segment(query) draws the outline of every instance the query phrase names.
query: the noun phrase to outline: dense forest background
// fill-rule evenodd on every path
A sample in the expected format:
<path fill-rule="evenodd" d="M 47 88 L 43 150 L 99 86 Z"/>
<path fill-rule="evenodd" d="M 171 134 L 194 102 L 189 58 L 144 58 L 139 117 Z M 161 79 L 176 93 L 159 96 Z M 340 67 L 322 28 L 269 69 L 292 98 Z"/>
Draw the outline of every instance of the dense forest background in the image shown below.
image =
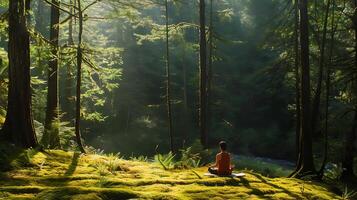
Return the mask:
<path fill-rule="evenodd" d="M 294 46 L 296 29 L 295 1 L 275 0 L 213 0 L 206 3 L 207 43 L 211 46 L 209 55 L 212 60 L 207 123 L 208 147 L 215 147 L 219 140 L 228 140 L 232 153 L 283 159 L 292 161 L 296 159 L 297 105 L 296 100 L 296 58 Z M 166 101 L 166 72 L 165 5 L 159 1 L 108 1 L 82 2 L 87 9 L 83 16 L 83 56 L 81 130 L 84 144 L 108 152 L 120 152 L 126 155 L 154 155 L 157 151 L 166 152 L 170 149 Z M 344 151 L 344 137 L 355 126 L 356 100 L 355 80 L 356 70 L 354 63 L 355 44 L 354 31 L 355 8 L 352 1 L 308 1 L 309 20 L 311 93 L 313 102 L 318 95 L 316 127 L 313 133 L 313 150 L 316 160 L 322 160 L 324 150 L 324 134 L 328 131 L 329 161 L 338 163 Z M 70 0 L 63 2 L 59 24 L 59 52 L 57 56 L 51 54 L 51 48 L 48 41 L 50 36 L 51 3 L 41 0 L 32 0 L 28 26 L 30 31 L 32 107 L 37 137 L 41 138 L 45 130 L 47 92 L 48 60 L 59 59 L 59 98 L 60 112 L 58 126 L 62 147 L 69 149 L 76 146 L 74 137 L 76 52 L 72 46 L 78 42 L 79 19 L 71 17 Z M 178 149 L 190 146 L 200 148 L 199 121 L 199 14 L 197 1 L 168 1 L 168 28 L 171 71 L 172 134 L 174 148 Z M 4 123 L 6 114 L 8 74 L 7 41 L 7 1 L 0 1 L 0 12 L 4 13 L 0 25 L 0 124 Z M 330 12 L 325 19 L 326 9 Z"/>

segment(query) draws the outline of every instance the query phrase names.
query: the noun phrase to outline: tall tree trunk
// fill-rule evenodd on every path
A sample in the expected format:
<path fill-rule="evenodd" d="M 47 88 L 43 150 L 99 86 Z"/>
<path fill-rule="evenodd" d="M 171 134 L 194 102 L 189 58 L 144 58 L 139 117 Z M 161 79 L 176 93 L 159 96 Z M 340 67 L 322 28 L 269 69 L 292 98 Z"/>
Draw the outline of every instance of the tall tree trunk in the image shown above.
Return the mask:
<path fill-rule="evenodd" d="M 48 37 L 47 36 L 46 30 L 47 32 L 46 26 L 47 26 L 45 22 L 46 22 L 45 15 L 45 8 L 46 10 L 45 4 L 43 0 L 37 0 L 37 11 L 35 17 L 35 28 L 37 32 L 42 33 L 40 34 L 44 37 Z M 45 78 L 43 75 L 43 70 L 42 66 L 45 66 L 43 57 L 42 59 L 43 51 L 43 46 L 40 41 L 37 45 L 36 51 L 37 55 L 36 54 L 37 60 L 37 67 L 33 69 L 32 73 L 33 73 L 34 76 L 38 76 L 44 79 Z"/>
<path fill-rule="evenodd" d="M 68 121 L 73 122 L 74 114 L 73 103 L 72 99 L 73 93 L 73 86 L 74 78 L 72 74 L 72 63 L 67 63 L 66 66 L 66 75 L 64 78 L 65 85 L 64 92 L 64 98 L 62 104 L 64 115 L 64 119 Z M 68 38 L 67 43 L 70 46 L 74 46 L 73 31 L 73 19 L 72 16 L 69 20 L 68 34 Z M 73 13 L 73 8 L 71 7 L 69 11 L 72 15 Z M 75 6 L 72 4 L 74 4 L 73 0 L 70 0 L 70 5 Z"/>
<path fill-rule="evenodd" d="M 82 57 L 83 59 L 82 50 L 82 44 L 83 24 L 83 14 L 81 6 L 81 0 L 77 0 L 78 13 L 79 19 L 78 21 L 79 23 L 78 43 L 77 50 L 77 73 L 76 94 L 76 106 L 75 127 L 75 131 L 76 139 L 78 146 L 78 147 L 82 153 L 85 153 L 84 147 L 83 147 L 81 135 L 80 130 L 81 110 L 81 83 Z"/>
<path fill-rule="evenodd" d="M 354 77 L 352 81 L 351 92 L 353 96 L 353 103 L 355 104 L 354 109 L 354 117 L 352 125 L 352 130 L 351 131 L 346 133 L 345 140 L 345 144 L 344 155 L 342 163 L 342 166 L 343 170 L 341 178 L 345 180 L 349 180 L 355 177 L 354 170 L 354 155 L 356 150 L 355 146 L 357 127 L 357 95 L 356 91 L 357 87 L 357 78 L 355 74 Z M 357 0 L 354 0 L 354 15 L 353 20 L 355 35 L 355 54 L 354 67 L 357 68 L 357 19 L 356 21 L 357 13 Z"/>
<path fill-rule="evenodd" d="M 56 148 L 60 147 L 59 128 L 59 104 L 58 81 L 58 67 L 59 45 L 59 27 L 60 13 L 58 8 L 60 3 L 56 0 L 52 0 L 51 11 L 50 35 L 51 47 L 51 57 L 49 62 L 48 75 L 47 101 L 45 128 L 44 134 L 42 138 L 42 142 L 45 147 Z"/>
<path fill-rule="evenodd" d="M 35 27 L 37 31 L 44 35 L 46 31 L 46 27 L 45 23 L 44 14 L 45 6 L 43 0 L 38 0 L 37 3 L 37 12 L 35 16 L 35 23 L 36 21 Z"/>
<path fill-rule="evenodd" d="M 299 153 L 301 148 L 300 145 L 300 138 L 301 118 L 301 101 L 300 92 L 301 94 L 300 85 L 301 85 L 300 81 L 299 64 L 300 64 L 299 59 L 299 30 L 299 9 L 298 4 L 299 3 L 295 2 L 294 9 L 294 25 L 295 23 L 294 32 L 294 61 L 295 82 L 295 91 L 296 97 L 295 95 L 296 107 L 296 147 L 297 165 L 296 163 L 297 168 L 300 168 L 300 161 L 299 157 L 300 155 Z"/>
<path fill-rule="evenodd" d="M 330 93 L 331 73 L 332 55 L 333 57 L 334 41 L 336 28 L 335 25 L 335 9 L 336 3 L 335 5 L 335 0 L 332 0 L 332 10 L 331 29 L 330 48 L 329 50 L 328 63 L 326 66 L 326 82 L 325 91 L 326 89 L 325 98 L 325 113 L 324 130 L 325 134 L 324 135 L 324 156 L 321 167 L 319 171 L 319 175 L 322 179 L 325 167 L 327 163 L 328 153 L 328 132 L 329 112 L 329 107 Z"/>
<path fill-rule="evenodd" d="M 201 143 L 206 149 L 207 145 L 207 124 L 206 120 L 207 116 L 207 107 L 206 109 L 207 103 L 207 86 L 206 88 L 207 82 L 207 77 L 206 62 L 207 58 L 206 51 L 206 37 L 205 16 L 205 0 L 200 0 L 199 3 L 200 28 L 200 40 L 199 44 L 200 48 L 200 54 L 199 58 L 200 71 L 199 76 L 200 74 L 199 95 L 200 104 L 199 113 L 199 119 L 200 137 Z"/>
<path fill-rule="evenodd" d="M 210 0 L 210 16 L 209 35 L 209 58 L 207 80 L 208 84 L 207 82 L 207 135 L 211 135 L 210 134 L 212 130 L 212 100 L 213 94 L 212 90 L 213 76 L 213 32 L 213 0 Z"/>
<path fill-rule="evenodd" d="M 26 14 L 28 10 L 28 1 L 18 0 L 9 0 L 9 29 L 8 55 L 9 61 L 9 80 L 8 103 L 6 119 L 2 131 L 6 140 L 19 146 L 26 148 L 35 147 L 37 144 L 37 140 L 34 129 L 32 112 L 31 107 L 31 86 L 30 79 L 31 81 L 30 68 L 30 49 L 29 34 L 27 29 Z"/>
<path fill-rule="evenodd" d="M 174 152 L 173 135 L 172 122 L 171 103 L 171 86 L 170 65 L 170 61 L 169 42 L 169 28 L 168 9 L 168 0 L 165 0 L 165 8 L 166 28 L 166 98 L 167 110 L 168 124 L 168 128 L 170 143 L 170 148 L 171 152 Z"/>
<path fill-rule="evenodd" d="M 183 135 L 182 148 L 184 148 L 186 143 L 188 139 L 189 133 L 188 134 L 189 119 L 190 117 L 188 113 L 188 103 L 187 84 L 187 73 L 186 64 L 184 61 L 186 57 L 184 52 L 184 54 L 182 57 L 182 71 L 183 89 L 183 122 L 184 120 L 183 129 Z"/>
<path fill-rule="evenodd" d="M 323 32 L 320 51 L 319 69 L 317 86 L 315 95 L 313 101 L 312 120 L 311 118 L 312 131 L 313 135 L 317 130 L 317 126 L 319 122 L 320 108 L 321 96 L 322 86 L 323 76 L 325 61 L 325 50 L 326 42 L 327 28 L 329 13 L 330 8 L 331 0 L 328 0 L 327 3 L 326 8 L 323 25 Z"/>
<path fill-rule="evenodd" d="M 311 125 L 310 121 L 311 117 L 311 108 L 310 101 L 311 103 L 310 86 L 310 75 L 309 52 L 309 42 L 308 19 L 308 9 L 307 0 L 301 0 L 299 12 L 300 12 L 300 41 L 301 55 L 300 59 L 301 65 L 301 106 L 302 112 L 300 136 L 301 147 L 300 152 L 300 167 L 293 176 L 299 177 L 303 176 L 307 174 L 315 174 L 316 172 L 314 165 L 312 149 L 312 142 Z"/>

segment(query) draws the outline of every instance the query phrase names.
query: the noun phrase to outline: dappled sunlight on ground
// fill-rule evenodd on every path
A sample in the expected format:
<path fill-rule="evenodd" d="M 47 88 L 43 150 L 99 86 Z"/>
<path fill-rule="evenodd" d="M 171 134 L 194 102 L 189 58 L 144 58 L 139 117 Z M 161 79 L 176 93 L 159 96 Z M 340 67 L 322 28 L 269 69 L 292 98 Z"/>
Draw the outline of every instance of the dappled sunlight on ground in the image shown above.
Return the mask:
<path fill-rule="evenodd" d="M 1 174 L 0 185 L 0 199 L 75 199 L 86 200 L 109 199 L 220 199 L 332 199 L 339 199 L 334 194 L 328 191 L 326 186 L 320 184 L 293 179 L 283 178 L 268 178 L 255 173 L 246 171 L 246 176 L 239 178 L 215 177 L 204 177 L 206 168 L 198 168 L 194 169 L 165 171 L 159 164 L 147 162 L 125 160 L 113 155 L 108 156 L 96 155 L 82 155 L 78 153 L 59 151 L 52 150 L 45 153 L 37 153 L 32 157 L 28 166 L 15 168 L 11 171 Z"/>

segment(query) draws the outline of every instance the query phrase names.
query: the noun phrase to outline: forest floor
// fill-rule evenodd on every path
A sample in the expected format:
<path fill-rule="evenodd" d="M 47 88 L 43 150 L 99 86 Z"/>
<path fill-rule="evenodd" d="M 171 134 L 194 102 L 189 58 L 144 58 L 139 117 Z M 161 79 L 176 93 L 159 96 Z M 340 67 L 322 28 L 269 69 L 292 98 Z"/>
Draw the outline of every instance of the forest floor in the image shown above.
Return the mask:
<path fill-rule="evenodd" d="M 329 187 L 324 184 L 287 178 L 268 178 L 256 173 L 245 171 L 246 176 L 239 178 L 215 177 L 204 177 L 206 168 L 200 168 L 181 170 L 164 170 L 160 164 L 152 162 L 142 161 L 138 159 L 127 160 L 121 159 L 114 155 L 107 156 L 95 154 L 84 154 L 54 150 L 43 152 L 28 150 L 10 160 L 8 171 L 0 173 L 0 199 L 38 199 L 48 200 L 63 199 L 90 200 L 111 199 L 115 200 L 120 199 L 218 199 L 224 200 L 229 199 L 340 199 L 340 197 L 329 191 Z"/>

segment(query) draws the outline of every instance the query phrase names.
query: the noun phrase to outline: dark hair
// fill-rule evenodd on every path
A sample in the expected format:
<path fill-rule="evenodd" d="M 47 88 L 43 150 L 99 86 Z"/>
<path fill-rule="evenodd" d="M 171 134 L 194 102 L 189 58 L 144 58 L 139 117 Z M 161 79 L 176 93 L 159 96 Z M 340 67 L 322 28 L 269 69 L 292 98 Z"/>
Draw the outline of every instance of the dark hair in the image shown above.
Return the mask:
<path fill-rule="evenodd" d="M 221 149 L 221 150 L 226 151 L 227 147 L 227 143 L 225 141 L 221 141 L 220 143 L 219 141 L 219 145 Z"/>

